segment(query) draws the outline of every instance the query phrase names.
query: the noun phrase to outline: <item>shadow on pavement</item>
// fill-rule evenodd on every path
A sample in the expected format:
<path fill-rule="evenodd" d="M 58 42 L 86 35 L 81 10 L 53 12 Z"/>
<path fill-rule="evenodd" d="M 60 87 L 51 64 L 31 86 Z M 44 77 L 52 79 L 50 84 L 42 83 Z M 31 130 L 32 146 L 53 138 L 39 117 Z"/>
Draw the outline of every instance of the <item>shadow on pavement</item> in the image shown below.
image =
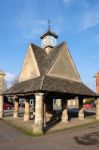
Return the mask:
<path fill-rule="evenodd" d="M 84 145 L 99 145 L 99 131 L 97 132 L 93 132 L 89 134 L 85 134 L 84 136 L 76 136 L 73 138 L 77 144 Z"/>

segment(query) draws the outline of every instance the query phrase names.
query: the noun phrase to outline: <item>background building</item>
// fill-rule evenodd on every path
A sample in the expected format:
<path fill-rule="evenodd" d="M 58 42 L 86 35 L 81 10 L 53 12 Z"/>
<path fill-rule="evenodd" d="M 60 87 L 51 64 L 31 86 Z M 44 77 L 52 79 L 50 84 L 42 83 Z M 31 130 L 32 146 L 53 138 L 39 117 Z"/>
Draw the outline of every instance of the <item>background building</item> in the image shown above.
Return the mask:
<path fill-rule="evenodd" d="M 6 90 L 6 86 L 4 78 L 5 77 L 5 73 L 0 69 L 0 94 L 1 94 Z"/>

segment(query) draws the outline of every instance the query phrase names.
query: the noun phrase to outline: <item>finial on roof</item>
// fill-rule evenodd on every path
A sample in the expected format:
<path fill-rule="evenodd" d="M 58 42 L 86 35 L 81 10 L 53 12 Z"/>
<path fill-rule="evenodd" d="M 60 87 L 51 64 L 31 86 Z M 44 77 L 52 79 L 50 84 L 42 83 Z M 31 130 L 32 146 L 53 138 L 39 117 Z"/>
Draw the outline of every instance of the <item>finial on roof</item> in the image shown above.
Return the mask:
<path fill-rule="evenodd" d="M 58 38 L 58 34 L 57 36 L 54 32 L 51 31 L 51 24 L 50 26 L 51 23 L 49 19 L 48 20 L 48 31 L 41 36 L 40 38 L 42 39 L 46 36 L 48 35 L 52 36 L 57 39 Z"/>
<path fill-rule="evenodd" d="M 50 20 L 48 18 L 48 31 L 50 31 Z"/>

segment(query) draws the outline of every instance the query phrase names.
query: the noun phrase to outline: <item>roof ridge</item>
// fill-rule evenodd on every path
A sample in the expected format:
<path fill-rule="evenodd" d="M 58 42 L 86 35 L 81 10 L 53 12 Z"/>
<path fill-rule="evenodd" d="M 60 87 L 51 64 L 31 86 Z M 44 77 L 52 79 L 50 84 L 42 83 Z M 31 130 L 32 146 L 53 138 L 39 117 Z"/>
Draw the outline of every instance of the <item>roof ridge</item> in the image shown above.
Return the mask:
<path fill-rule="evenodd" d="M 57 47 L 61 45 L 61 47 L 59 51 L 58 51 L 56 55 L 52 61 L 53 62 L 49 65 L 46 75 L 47 75 L 52 66 L 56 60 L 60 53 L 63 47 L 63 45 L 66 43 L 61 43 L 61 44 L 57 46 Z"/>
<path fill-rule="evenodd" d="M 34 44 L 31 44 L 32 49 L 37 62 L 39 70 L 41 74 L 41 75 L 45 75 L 46 73 L 47 71 L 48 73 L 49 68 L 53 61 L 56 57 L 59 51 L 60 51 L 60 47 L 64 44 L 62 43 L 60 44 L 54 48 L 53 48 L 52 52 L 48 55 L 44 49 L 40 48 Z M 45 63 L 46 61 L 46 65 Z"/>
<path fill-rule="evenodd" d="M 43 75 L 42 78 L 40 86 L 40 89 L 42 89 L 42 86 L 44 81 L 45 75 Z"/>
<path fill-rule="evenodd" d="M 36 47 L 36 48 L 44 50 L 44 49 L 37 45 L 33 43 L 30 43 L 30 45 Z"/>
<path fill-rule="evenodd" d="M 66 45 L 65 45 L 67 49 L 67 51 L 70 57 L 72 64 L 74 67 L 74 69 L 80 80 L 81 83 L 82 81 L 80 75 L 75 64 L 75 62 L 72 56 L 68 46 L 66 42 Z"/>
<path fill-rule="evenodd" d="M 63 42 L 59 44 L 54 47 L 53 46 L 53 50 L 54 50 L 60 46 L 63 46 L 61 45 L 65 44 L 65 42 Z M 54 52 L 52 51 L 47 55 L 52 55 L 50 54 Z"/>

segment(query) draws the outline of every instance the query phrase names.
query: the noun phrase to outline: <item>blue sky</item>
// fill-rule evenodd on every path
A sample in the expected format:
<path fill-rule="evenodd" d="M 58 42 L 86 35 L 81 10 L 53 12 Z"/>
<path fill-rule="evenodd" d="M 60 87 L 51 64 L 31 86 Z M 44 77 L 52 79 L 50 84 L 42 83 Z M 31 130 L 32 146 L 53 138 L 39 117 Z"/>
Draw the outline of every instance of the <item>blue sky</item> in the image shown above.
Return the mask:
<path fill-rule="evenodd" d="M 67 42 L 69 48 L 78 70 L 80 74 L 81 78 L 90 88 L 95 89 L 95 78 L 92 78 L 99 69 L 99 0 L 0 0 L 0 68 L 7 74 L 6 79 L 9 83 L 16 76 L 20 73 L 22 65 L 29 43 L 34 43 L 40 46 L 41 43 L 40 38 L 43 32 L 46 32 L 48 25 L 48 19 L 52 20 L 51 21 L 51 29 L 59 35 L 58 43 L 65 41 Z"/>

